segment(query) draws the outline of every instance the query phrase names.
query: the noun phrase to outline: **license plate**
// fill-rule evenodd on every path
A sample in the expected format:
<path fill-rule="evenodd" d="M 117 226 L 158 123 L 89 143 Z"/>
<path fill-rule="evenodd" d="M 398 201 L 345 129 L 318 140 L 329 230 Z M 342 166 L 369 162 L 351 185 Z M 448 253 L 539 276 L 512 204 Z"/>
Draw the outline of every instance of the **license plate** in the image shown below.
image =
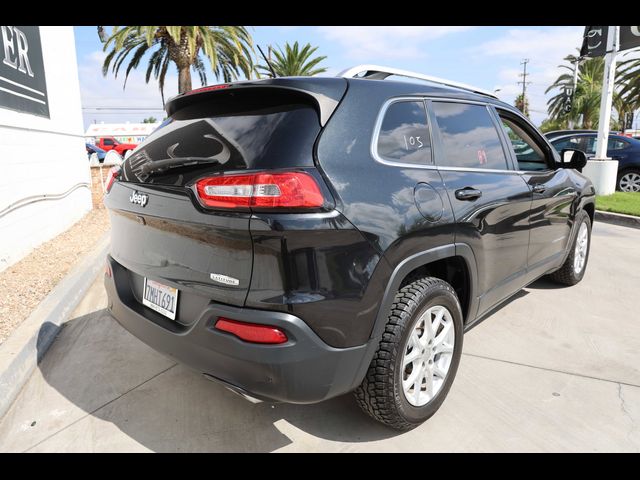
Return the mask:
<path fill-rule="evenodd" d="M 144 305 L 160 313 L 173 320 L 175 320 L 178 295 L 178 289 L 165 285 L 145 277 L 144 285 L 143 298 L 142 300 Z"/>

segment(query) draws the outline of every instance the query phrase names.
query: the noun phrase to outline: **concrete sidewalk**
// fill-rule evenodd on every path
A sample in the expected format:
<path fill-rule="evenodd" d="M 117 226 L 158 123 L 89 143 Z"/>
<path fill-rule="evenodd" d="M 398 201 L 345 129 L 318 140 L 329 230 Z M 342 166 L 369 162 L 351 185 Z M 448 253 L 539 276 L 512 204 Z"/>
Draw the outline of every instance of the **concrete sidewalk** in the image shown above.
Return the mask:
<path fill-rule="evenodd" d="M 100 276 L 76 311 L 0 425 L 0 451 L 452 451 L 640 451 L 640 315 L 637 300 L 640 277 L 640 230 L 596 223 L 586 279 L 576 287 L 562 288 L 542 280 L 521 291 L 513 300 L 465 336 L 464 353 L 456 381 L 441 410 L 428 422 L 406 434 L 389 430 L 364 416 L 349 395 L 311 406 L 252 404 L 155 352 L 123 330 L 104 310 L 106 303 Z"/>

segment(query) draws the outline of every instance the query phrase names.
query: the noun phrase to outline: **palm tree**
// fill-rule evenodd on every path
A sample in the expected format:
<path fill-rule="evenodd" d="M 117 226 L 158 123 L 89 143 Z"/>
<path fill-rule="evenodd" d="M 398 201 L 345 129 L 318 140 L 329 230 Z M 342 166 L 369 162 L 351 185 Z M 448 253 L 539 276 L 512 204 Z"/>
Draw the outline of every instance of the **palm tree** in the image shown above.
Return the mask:
<path fill-rule="evenodd" d="M 640 59 L 631 59 L 619 62 L 619 68 L 620 76 L 619 80 L 621 88 L 620 93 L 628 106 L 628 111 L 632 112 L 640 108 Z"/>
<path fill-rule="evenodd" d="M 207 84 L 207 70 L 203 61 L 203 54 L 209 61 L 212 70 L 216 78 L 222 77 L 225 83 L 235 79 L 242 73 L 246 78 L 250 78 L 254 68 L 252 57 L 253 49 L 253 42 L 247 28 L 240 26 L 114 26 L 112 34 L 104 41 L 103 51 L 111 49 L 103 63 L 103 76 L 107 75 L 110 68 L 116 78 L 123 64 L 128 58 L 123 89 L 131 70 L 137 68 L 145 54 L 151 53 L 148 61 L 145 80 L 148 84 L 152 73 L 158 82 L 164 104 L 164 85 L 167 71 L 172 61 L 178 69 L 178 92 L 183 93 L 192 90 L 191 69 L 196 70 L 202 84 Z"/>
<path fill-rule="evenodd" d="M 563 130 L 567 128 L 566 120 L 554 120 L 549 118 L 545 118 L 547 119 L 543 120 L 539 127 L 540 131 L 544 133 L 551 131 L 558 130 Z"/>
<path fill-rule="evenodd" d="M 604 61 L 603 57 L 590 58 L 582 61 L 579 66 L 577 86 L 573 95 L 572 110 L 568 114 L 563 110 L 565 99 L 564 92 L 565 88 L 573 89 L 573 78 L 575 62 L 579 59 L 574 55 L 568 55 L 564 60 L 569 63 L 558 67 L 565 70 L 546 91 L 545 94 L 557 89 L 558 93 L 547 101 L 550 119 L 560 122 L 565 122 L 569 120 L 577 121 L 582 115 L 582 128 L 588 129 L 597 128 L 598 124 L 604 68 Z M 624 94 L 624 62 L 617 66 L 616 77 L 616 89 L 613 96 L 613 107 L 616 112 L 617 118 L 612 120 L 612 128 L 621 124 L 626 114 L 638 106 L 629 101 L 629 93 Z M 629 73 L 634 70 L 628 63 L 627 68 Z M 638 88 L 640 94 L 640 84 Z"/>
<path fill-rule="evenodd" d="M 529 102 L 528 98 L 524 97 L 523 94 L 519 94 L 516 98 L 514 103 L 515 107 L 519 110 L 528 118 L 529 116 Z"/>
<path fill-rule="evenodd" d="M 287 41 L 284 50 L 279 47 L 278 50 L 271 50 L 275 58 L 269 59 L 277 76 L 313 76 L 324 72 L 328 69 L 324 67 L 315 68 L 318 64 L 327 58 L 326 56 L 318 56 L 311 58 L 318 47 L 313 47 L 308 43 L 300 50 L 297 40 L 292 47 Z M 271 76 L 271 72 L 268 66 L 258 65 L 256 69 L 261 70 Z"/>
<path fill-rule="evenodd" d="M 587 129 L 596 128 L 598 121 L 604 64 L 604 60 L 600 57 L 587 59 L 581 62 L 578 68 L 578 79 L 576 88 L 573 94 L 572 110 L 568 114 L 563 109 L 565 100 L 564 89 L 573 89 L 573 75 L 576 62 L 578 58 L 574 55 L 569 55 L 564 59 L 570 65 L 562 65 L 558 67 L 565 70 L 544 93 L 548 93 L 555 90 L 559 92 L 548 100 L 548 112 L 551 119 L 556 120 L 577 120 L 582 114 L 582 127 Z"/>

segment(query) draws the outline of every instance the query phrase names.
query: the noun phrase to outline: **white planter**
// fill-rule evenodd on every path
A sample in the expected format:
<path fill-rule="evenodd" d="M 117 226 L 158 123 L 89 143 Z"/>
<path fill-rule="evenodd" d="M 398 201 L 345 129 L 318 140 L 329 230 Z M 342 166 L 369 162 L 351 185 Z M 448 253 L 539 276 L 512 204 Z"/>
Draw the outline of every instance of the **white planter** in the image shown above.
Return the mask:
<path fill-rule="evenodd" d="M 108 166 L 121 165 L 123 161 L 123 160 L 119 153 L 114 150 L 109 150 L 106 154 L 103 163 L 104 166 Z"/>
<path fill-rule="evenodd" d="M 616 187 L 618 167 L 618 160 L 588 160 L 587 164 L 583 169 L 582 173 L 586 176 L 593 182 L 595 189 L 597 195 L 609 195 L 614 193 Z"/>

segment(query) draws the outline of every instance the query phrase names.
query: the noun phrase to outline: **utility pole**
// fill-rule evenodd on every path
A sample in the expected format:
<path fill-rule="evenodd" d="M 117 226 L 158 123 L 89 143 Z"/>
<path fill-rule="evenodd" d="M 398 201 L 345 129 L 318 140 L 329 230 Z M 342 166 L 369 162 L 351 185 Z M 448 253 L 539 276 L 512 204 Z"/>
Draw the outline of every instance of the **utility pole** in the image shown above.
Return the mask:
<path fill-rule="evenodd" d="M 522 111 L 524 114 L 526 103 L 526 89 L 527 85 L 533 82 L 527 82 L 526 79 L 529 74 L 527 72 L 527 65 L 530 61 L 529 59 L 525 59 L 519 64 L 523 65 L 523 73 L 519 74 L 520 77 L 524 77 L 522 81 L 517 82 L 518 84 L 522 84 Z"/>

